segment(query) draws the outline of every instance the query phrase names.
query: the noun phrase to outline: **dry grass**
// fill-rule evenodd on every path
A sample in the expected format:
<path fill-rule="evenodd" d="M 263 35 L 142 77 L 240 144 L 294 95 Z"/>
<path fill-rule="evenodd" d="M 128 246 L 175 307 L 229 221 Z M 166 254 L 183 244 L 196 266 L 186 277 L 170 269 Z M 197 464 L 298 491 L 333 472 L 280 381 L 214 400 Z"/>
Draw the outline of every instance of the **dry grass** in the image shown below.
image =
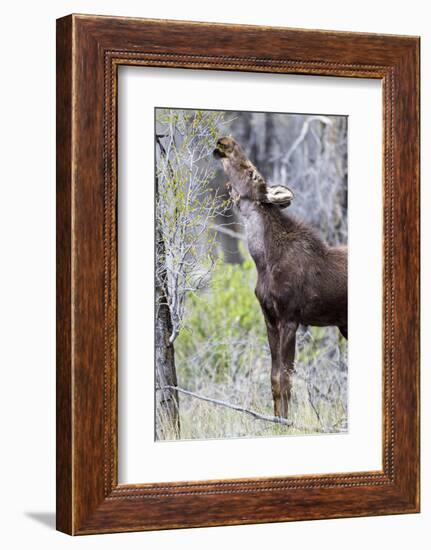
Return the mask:
<path fill-rule="evenodd" d="M 347 369 L 345 368 L 347 356 L 347 345 L 337 334 L 336 329 L 313 329 L 302 334 L 297 347 L 297 359 L 293 381 L 290 420 L 294 421 L 292 427 L 256 419 L 247 414 L 233 410 L 186 395 L 180 395 L 181 439 L 206 439 L 314 434 L 327 432 L 342 433 L 347 431 Z M 190 366 L 180 361 L 178 365 L 179 386 L 189 388 L 205 396 L 224 400 L 266 415 L 273 415 L 273 407 L 270 383 L 270 363 L 269 350 L 250 341 L 246 353 L 242 358 L 245 364 L 244 369 L 228 372 L 216 381 L 205 374 L 205 369 L 200 369 L 200 376 L 196 376 L 193 381 L 189 379 Z"/>

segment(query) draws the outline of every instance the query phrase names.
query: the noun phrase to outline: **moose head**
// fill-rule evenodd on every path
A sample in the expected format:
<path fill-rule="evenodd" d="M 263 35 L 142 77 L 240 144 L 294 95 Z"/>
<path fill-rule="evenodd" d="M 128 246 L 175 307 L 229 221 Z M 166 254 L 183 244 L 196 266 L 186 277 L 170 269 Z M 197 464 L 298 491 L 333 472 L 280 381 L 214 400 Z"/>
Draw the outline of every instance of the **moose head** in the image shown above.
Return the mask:
<path fill-rule="evenodd" d="M 228 185 L 230 188 L 232 198 L 237 202 L 240 200 L 249 200 L 262 203 L 273 204 L 283 208 L 288 207 L 293 199 L 293 193 L 288 187 L 279 185 L 275 186 L 268 186 L 265 180 L 256 168 L 247 157 L 239 144 L 231 137 L 222 137 L 217 142 L 216 147 L 213 153 L 215 157 L 220 159 L 223 165 L 225 171 L 229 177 Z"/>

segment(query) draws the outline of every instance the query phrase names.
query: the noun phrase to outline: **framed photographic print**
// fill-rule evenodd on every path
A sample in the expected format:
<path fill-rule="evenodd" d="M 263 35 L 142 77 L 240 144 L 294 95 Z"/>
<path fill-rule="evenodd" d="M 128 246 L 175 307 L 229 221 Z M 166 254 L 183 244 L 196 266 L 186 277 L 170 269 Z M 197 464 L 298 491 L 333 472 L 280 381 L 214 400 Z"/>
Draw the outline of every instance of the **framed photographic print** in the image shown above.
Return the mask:
<path fill-rule="evenodd" d="M 419 512 L 419 39 L 414 37 L 77 15 L 57 20 L 57 529 L 70 534 L 82 534 Z"/>

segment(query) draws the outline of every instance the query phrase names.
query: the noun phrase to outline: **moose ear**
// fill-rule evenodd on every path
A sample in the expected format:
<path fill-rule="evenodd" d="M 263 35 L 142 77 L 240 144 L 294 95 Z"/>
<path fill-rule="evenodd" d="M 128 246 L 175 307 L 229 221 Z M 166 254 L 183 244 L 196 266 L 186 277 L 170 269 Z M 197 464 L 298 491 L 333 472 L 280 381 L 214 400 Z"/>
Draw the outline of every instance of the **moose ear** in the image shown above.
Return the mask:
<path fill-rule="evenodd" d="M 289 206 L 294 197 L 293 192 L 288 188 L 284 186 L 278 185 L 277 186 L 267 187 L 264 202 L 269 203 L 280 206 L 282 208 Z"/>

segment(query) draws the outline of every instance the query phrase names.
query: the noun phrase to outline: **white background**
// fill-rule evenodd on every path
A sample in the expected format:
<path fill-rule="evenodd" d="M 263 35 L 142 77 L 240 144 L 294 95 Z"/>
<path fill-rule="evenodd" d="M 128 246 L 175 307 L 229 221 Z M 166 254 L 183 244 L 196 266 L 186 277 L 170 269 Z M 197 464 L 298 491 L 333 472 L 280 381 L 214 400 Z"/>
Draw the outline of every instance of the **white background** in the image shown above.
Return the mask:
<path fill-rule="evenodd" d="M 381 470 L 381 418 L 382 372 L 381 368 L 382 326 L 381 286 L 382 246 L 382 89 L 380 80 L 369 80 L 257 74 L 134 67 L 121 67 L 119 75 L 119 394 L 119 481 L 125 483 L 217 479 L 356 471 Z M 154 105 L 247 110 L 348 115 L 349 202 L 349 430 L 347 434 L 310 436 L 162 442 L 154 442 L 153 295 L 150 290 L 153 286 L 154 226 L 153 206 L 154 158 Z M 362 299 L 365 287 L 368 300 Z M 367 224 L 362 223 L 366 209 Z M 364 408 L 364 394 L 368 404 Z"/>
<path fill-rule="evenodd" d="M 162 532 L 96 536 L 74 539 L 54 531 L 54 477 L 55 313 L 54 302 L 55 200 L 55 18 L 71 12 L 95 13 L 346 30 L 422 35 L 422 150 L 427 153 L 431 147 L 430 96 L 431 36 L 427 3 L 416 0 L 405 2 L 364 0 L 360 2 L 305 0 L 295 3 L 266 0 L 264 4 L 241 1 L 228 3 L 166 0 L 162 3 L 126 0 L 27 2 L 17 1 L 4 4 L 2 14 L 2 74 L 0 123 L 2 142 L 0 219 L 1 229 L 1 274 L 0 297 L 2 358 L 1 410 L 1 543 L 4 548 L 143 548 L 240 548 L 258 549 L 275 544 L 282 547 L 349 549 L 384 546 L 393 549 L 428 548 L 431 517 L 430 438 L 430 383 L 431 339 L 424 336 L 422 345 L 422 384 L 424 391 L 422 414 L 423 436 L 422 515 L 351 519 Z M 425 336 L 431 332 L 431 218 L 427 213 L 431 207 L 430 164 L 423 154 L 422 181 L 422 238 L 424 255 L 422 265 L 422 328 Z"/>

